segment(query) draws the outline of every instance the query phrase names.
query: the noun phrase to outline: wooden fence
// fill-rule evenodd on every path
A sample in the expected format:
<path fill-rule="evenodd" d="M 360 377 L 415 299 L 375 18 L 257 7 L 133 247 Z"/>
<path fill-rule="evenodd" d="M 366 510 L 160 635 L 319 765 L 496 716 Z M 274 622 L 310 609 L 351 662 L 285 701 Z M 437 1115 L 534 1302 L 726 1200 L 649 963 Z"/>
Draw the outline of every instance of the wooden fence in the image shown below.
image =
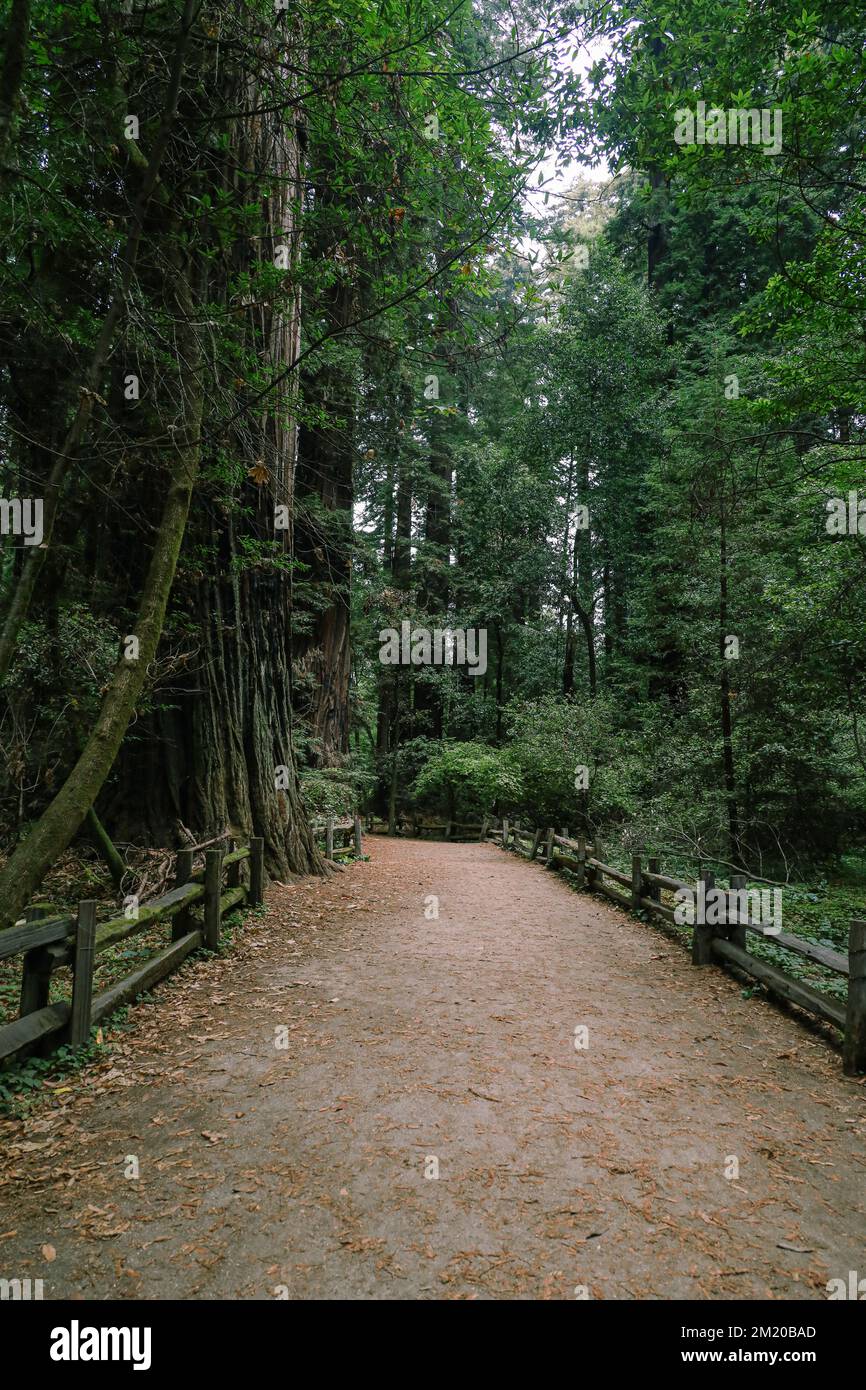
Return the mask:
<path fill-rule="evenodd" d="M 352 818 L 337 820 L 332 816 L 311 822 L 317 839 L 322 840 L 326 858 L 336 861 L 353 854 L 359 857 L 363 854 L 362 839 L 362 828 L 360 816 L 356 815 Z M 341 835 L 344 839 L 343 846 L 336 843 Z"/>
<path fill-rule="evenodd" d="M 19 1018 L 0 1027 L 0 1064 L 68 1044 L 76 1048 L 87 1044 L 92 1026 L 175 970 L 190 953 L 200 947 L 218 952 L 222 915 L 240 906 L 258 907 L 263 901 L 264 881 L 263 838 L 252 836 L 248 846 L 236 849 L 232 840 L 204 852 L 204 866 L 194 871 L 194 850 L 185 848 L 176 854 L 173 888 L 158 898 L 97 924 L 97 902 L 90 900 L 81 902 L 75 915 L 46 916 L 43 908 L 27 909 L 24 922 L 0 932 L 0 960 L 21 954 L 23 958 Z M 110 947 L 162 923 L 171 924 L 171 942 L 134 971 L 94 997 L 93 976 L 97 956 Z M 339 822 L 332 816 L 312 826 L 329 859 L 362 854 L 361 820 L 357 817 Z M 73 967 L 72 1001 L 49 1004 L 51 975 L 63 966 Z M 242 865 L 248 864 L 247 882 L 242 881 Z"/>
<path fill-rule="evenodd" d="M 203 867 L 193 872 L 193 849 L 179 850 L 175 863 L 175 886 L 163 896 L 97 923 L 97 902 L 90 900 L 81 902 L 75 915 L 44 918 L 44 909 L 29 909 L 24 923 L 0 932 L 0 960 L 22 953 L 23 963 L 19 1018 L 0 1028 L 0 1063 L 65 1044 L 77 1047 L 87 1044 L 92 1026 L 175 970 L 191 952 L 202 946 L 218 952 L 222 915 L 241 905 L 258 906 L 264 899 L 263 839 L 254 836 L 247 847 L 236 849 L 230 840 L 225 848 L 207 848 Z M 171 925 L 171 942 L 135 970 L 94 997 L 93 979 L 96 957 L 111 946 L 162 923 Z M 72 966 L 73 977 L 71 1002 L 48 1003 L 52 973 L 64 966 Z M 242 865 L 248 860 L 248 882 L 242 882 Z"/>
<path fill-rule="evenodd" d="M 434 823 L 421 821 L 420 818 L 412 818 L 408 822 L 403 821 L 395 828 L 394 833 L 397 837 L 424 838 L 442 838 L 452 841 L 478 841 L 481 823 L 464 823 L 452 821 Z M 367 827 L 369 833 L 380 834 L 387 834 L 389 828 L 387 823 L 368 816 Z"/>
<path fill-rule="evenodd" d="M 692 963 L 699 967 L 712 963 L 731 964 L 766 986 L 770 991 L 838 1028 L 843 1034 L 843 1070 L 848 1076 L 866 1072 L 866 920 L 851 920 L 847 954 L 784 932 L 768 936 L 773 944 L 848 978 L 846 1003 L 788 974 L 777 966 L 754 956 L 748 949 L 749 932 L 765 937 L 762 927 L 728 908 L 720 925 L 695 924 L 692 939 Z M 486 818 L 481 824 L 457 826 L 461 833 L 455 838 L 450 823 L 441 827 L 449 838 L 492 840 L 506 849 L 515 850 L 553 870 L 567 870 L 577 887 L 603 893 L 621 907 L 634 911 L 641 910 L 674 924 L 674 908 L 662 901 L 662 893 L 695 892 L 695 886 L 660 872 L 659 860 L 633 855 L 630 873 L 622 871 L 604 862 L 600 844 L 556 834 L 554 828 L 526 830 L 504 819 L 499 825 Z M 732 890 L 747 890 L 746 876 L 734 875 L 729 883 Z M 700 874 L 708 890 L 715 885 L 712 873 Z M 433 835 L 441 826 L 424 827 Z"/>

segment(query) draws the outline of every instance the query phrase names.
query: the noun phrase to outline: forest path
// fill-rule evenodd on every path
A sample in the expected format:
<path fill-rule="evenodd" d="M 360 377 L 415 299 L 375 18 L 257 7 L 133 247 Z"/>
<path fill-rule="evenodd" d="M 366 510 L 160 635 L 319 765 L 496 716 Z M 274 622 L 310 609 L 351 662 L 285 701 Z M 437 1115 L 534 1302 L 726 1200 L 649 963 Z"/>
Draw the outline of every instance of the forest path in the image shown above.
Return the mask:
<path fill-rule="evenodd" d="M 270 887 L 265 917 L 251 918 L 230 955 L 190 964 L 139 1007 L 111 1060 L 86 1068 L 50 1111 L 0 1130 L 0 1277 L 43 1277 L 46 1298 L 272 1298 L 281 1286 L 294 1298 L 572 1298 L 579 1287 L 596 1298 L 824 1298 L 827 1279 L 866 1269 L 865 1088 L 841 1077 L 838 1056 L 791 1018 L 760 1001 L 743 999 L 738 985 L 717 968 L 694 969 L 678 942 L 493 846 L 369 839 L 371 858 L 324 882 Z M 428 894 L 439 896 L 439 921 L 424 920 Z M 577 1025 L 589 1027 L 589 1050 L 574 1050 Z M 729 1154 L 739 1158 L 740 1181 L 724 1177 Z M 274 1047 L 279 1027 L 288 1028 L 288 1049 Z M 134 1154 L 141 1176 L 124 1176 Z"/>

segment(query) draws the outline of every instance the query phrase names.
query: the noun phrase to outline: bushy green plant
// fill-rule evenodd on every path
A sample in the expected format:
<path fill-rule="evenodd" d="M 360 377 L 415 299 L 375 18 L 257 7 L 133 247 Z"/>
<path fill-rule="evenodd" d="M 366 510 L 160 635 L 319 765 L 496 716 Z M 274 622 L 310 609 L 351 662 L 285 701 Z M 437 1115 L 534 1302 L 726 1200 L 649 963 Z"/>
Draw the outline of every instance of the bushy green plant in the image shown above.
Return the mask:
<path fill-rule="evenodd" d="M 496 809 L 508 810 L 521 803 L 523 792 L 520 774 L 509 751 L 470 742 L 457 742 L 443 745 L 426 763 L 415 779 L 413 789 L 417 805 L 445 809 L 452 819 L 471 813 L 489 813 Z"/>
<path fill-rule="evenodd" d="M 524 791 L 520 812 L 541 825 L 569 823 L 588 829 L 628 821 L 636 814 L 640 803 L 642 774 L 638 752 L 629 736 L 617 732 L 610 702 L 604 698 L 583 702 L 555 696 L 546 696 L 539 699 L 514 703 L 509 709 L 508 728 L 511 756 L 517 765 Z M 587 787 L 578 786 L 577 769 L 586 768 Z"/>

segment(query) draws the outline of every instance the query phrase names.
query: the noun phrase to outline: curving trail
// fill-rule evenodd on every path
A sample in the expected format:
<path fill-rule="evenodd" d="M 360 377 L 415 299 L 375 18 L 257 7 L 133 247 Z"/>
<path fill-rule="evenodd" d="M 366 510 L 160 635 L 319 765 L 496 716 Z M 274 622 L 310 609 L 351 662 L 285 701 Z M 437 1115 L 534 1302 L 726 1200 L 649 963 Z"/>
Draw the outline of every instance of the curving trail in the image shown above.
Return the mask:
<path fill-rule="evenodd" d="M 0 1277 L 42 1277 L 47 1298 L 273 1298 L 277 1289 L 294 1298 L 574 1298 L 576 1288 L 595 1298 L 824 1298 L 827 1279 L 866 1269 L 866 1087 L 842 1078 L 838 1055 L 796 1021 L 761 1000 L 743 1000 L 738 983 L 717 969 L 695 970 L 680 945 L 598 899 L 574 892 L 553 875 L 493 847 L 366 838 L 373 862 L 356 864 L 329 881 L 270 887 L 266 916 L 251 920 L 230 956 L 193 963 L 132 1012 L 130 1029 L 108 1061 L 89 1068 L 29 1123 L 0 1129 Z M 439 896 L 439 920 L 425 920 L 425 897 Z M 588 1049 L 576 1051 L 574 1029 L 588 1027 Z M 739 1181 L 725 1178 L 731 1155 L 739 1160 Z M 134 1155 L 141 1176 L 126 1177 Z"/>

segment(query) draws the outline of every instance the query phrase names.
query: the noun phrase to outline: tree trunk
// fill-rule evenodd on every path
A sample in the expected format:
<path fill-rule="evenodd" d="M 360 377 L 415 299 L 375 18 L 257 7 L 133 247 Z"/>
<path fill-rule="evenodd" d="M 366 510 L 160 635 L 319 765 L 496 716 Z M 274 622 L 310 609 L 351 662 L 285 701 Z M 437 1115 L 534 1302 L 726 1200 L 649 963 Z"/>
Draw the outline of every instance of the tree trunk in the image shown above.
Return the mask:
<path fill-rule="evenodd" d="M 349 631 L 352 542 L 353 475 L 357 372 L 345 358 L 345 346 L 327 349 L 324 360 L 304 376 L 302 392 L 312 423 L 301 424 L 296 479 L 295 557 L 306 569 L 300 572 L 304 588 L 314 585 L 314 599 L 298 605 L 306 610 L 303 629 L 296 627 L 294 649 L 295 665 L 304 688 L 299 689 L 299 711 L 317 744 L 314 754 L 324 767 L 338 765 L 348 749 L 351 654 Z M 332 182 L 337 173 L 329 157 L 319 155 L 321 174 L 314 199 L 321 218 L 310 254 L 315 259 L 335 256 L 333 223 L 327 213 L 336 199 Z M 338 278 L 321 310 L 329 330 L 341 330 L 352 320 L 355 286 L 347 271 Z"/>
<path fill-rule="evenodd" d="M 741 858 L 732 731 L 731 695 L 728 660 L 725 655 L 726 636 L 730 635 L 728 631 L 728 568 L 727 541 L 725 517 L 723 512 L 720 523 L 720 571 L 719 616 L 720 686 L 719 692 L 723 756 L 723 772 L 728 818 L 729 860 L 739 866 Z"/>
<path fill-rule="evenodd" d="M 196 509 L 184 553 L 185 562 L 173 603 L 173 620 L 191 627 L 198 645 L 189 663 L 144 726 L 144 736 L 125 749 L 112 814 L 124 837 L 152 843 L 178 843 L 186 829 L 201 839 L 228 832 L 238 838 L 262 835 L 269 874 L 281 878 L 325 870 L 302 800 L 294 751 L 292 659 L 292 532 L 296 443 L 296 384 L 290 375 L 257 421 L 245 422 L 231 442 L 232 455 L 263 475 L 260 480 L 245 479 L 237 490 L 234 508 L 206 506 Z M 267 227 L 264 256 L 287 244 L 290 250 L 290 276 L 275 306 L 255 306 L 249 310 L 245 336 L 269 373 L 276 374 L 299 357 L 300 305 L 291 270 L 296 264 L 300 240 L 298 217 L 302 157 L 297 132 L 276 115 L 264 122 L 239 119 L 221 178 L 229 185 L 241 170 L 260 174 L 269 191 L 263 195 L 263 214 Z M 206 297 L 222 300 L 229 315 L 228 271 L 241 277 L 263 250 L 240 239 L 234 243 L 231 267 L 217 267 Z M 255 84 L 252 78 L 239 81 L 233 104 L 255 106 Z M 275 506 L 286 507 L 290 527 L 275 530 Z M 264 537 L 270 548 L 251 563 L 245 546 L 261 546 Z M 145 797 L 130 797 L 129 786 L 145 787 Z M 208 555 L 206 565 L 192 557 Z"/>
<path fill-rule="evenodd" d="M 109 870 L 112 882 L 116 890 L 120 890 L 126 870 L 126 865 L 110 837 L 105 830 L 93 807 L 87 811 L 86 820 L 88 831 L 94 844 Z"/>

